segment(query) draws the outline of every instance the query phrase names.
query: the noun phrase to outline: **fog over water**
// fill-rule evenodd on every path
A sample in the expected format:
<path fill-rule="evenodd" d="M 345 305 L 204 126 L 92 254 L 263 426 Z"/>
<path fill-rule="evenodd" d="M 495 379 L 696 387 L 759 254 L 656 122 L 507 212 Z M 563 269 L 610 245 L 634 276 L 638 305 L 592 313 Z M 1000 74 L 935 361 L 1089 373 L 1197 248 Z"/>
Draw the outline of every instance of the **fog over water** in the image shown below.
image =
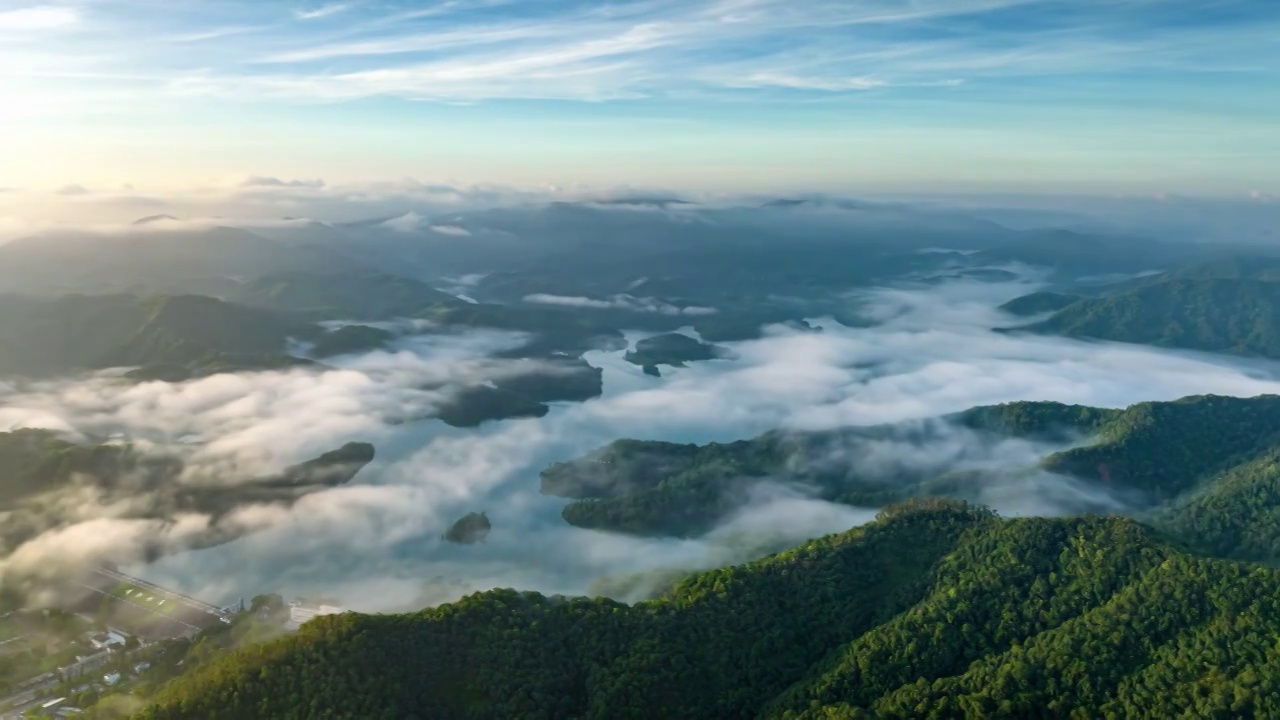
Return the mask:
<path fill-rule="evenodd" d="M 861 292 L 867 313 L 884 323 L 860 330 L 818 320 L 820 334 L 774 328 L 761 340 L 730 344 L 737 359 L 701 362 L 651 378 L 616 352 L 589 352 L 585 359 L 604 370 L 604 396 L 591 402 L 559 404 L 544 418 L 494 422 L 469 431 L 419 419 L 447 390 L 431 390 L 503 367 L 486 355 L 520 341 L 508 333 L 412 337 L 393 350 L 336 360 L 336 369 L 219 376 L 177 385 L 154 383 L 126 387 L 95 379 L 1 389 L 0 427 L 41 426 L 91 433 L 114 429 L 158 442 L 197 438 L 190 451 L 198 467 L 281 467 L 354 439 L 375 443 L 379 456 L 352 484 L 309 495 L 289 509 L 261 507 L 238 511 L 238 521 L 262 530 L 220 547 L 174 555 L 129 570 L 216 602 L 263 592 L 331 595 L 351 608 L 374 611 L 419 607 L 497 586 L 570 594 L 587 593 L 596 578 L 672 568 L 698 569 L 744 560 L 769 547 L 846 529 L 873 518 L 875 509 L 831 505 L 781 485 L 762 485 L 738 514 L 704 539 L 690 540 L 631 538 L 570 527 L 559 516 L 565 501 L 538 493 L 538 471 L 621 437 L 699 443 L 745 439 L 775 428 L 816 429 L 918 420 L 986 404 L 1018 400 L 1048 400 L 1112 407 L 1205 393 L 1245 396 L 1280 392 L 1280 364 L 1142 347 L 1000 333 L 992 328 L 1016 324 L 996 306 L 1040 286 L 1029 276 L 1015 283 L 957 281 Z M 961 461 L 973 467 L 1024 466 L 1054 448 L 1018 440 L 992 443 L 956 428 L 923 448 L 893 441 L 858 448 L 846 461 L 868 463 L 939 465 Z M 1074 480 L 1030 472 L 1023 479 L 990 487 L 983 498 L 1006 515 L 1076 512 L 1083 503 L 1122 510 L 1125 501 Z M 447 525 L 469 511 L 486 511 L 494 528 L 484 543 L 459 547 L 439 540 Z"/>

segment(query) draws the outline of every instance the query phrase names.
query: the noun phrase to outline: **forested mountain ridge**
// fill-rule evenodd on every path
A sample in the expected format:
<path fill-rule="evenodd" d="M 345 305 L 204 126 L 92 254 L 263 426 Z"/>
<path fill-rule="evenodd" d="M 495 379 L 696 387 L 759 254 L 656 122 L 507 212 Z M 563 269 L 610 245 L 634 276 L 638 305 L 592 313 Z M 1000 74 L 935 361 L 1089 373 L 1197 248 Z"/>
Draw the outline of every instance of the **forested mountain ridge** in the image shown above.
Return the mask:
<path fill-rule="evenodd" d="M 69 295 L 51 299 L 21 296 L 0 296 L 0 375 L 22 375 L 40 377 L 129 365 L 196 368 L 224 363 L 236 366 L 279 366 L 288 363 L 286 344 L 290 338 L 306 339 L 318 337 L 323 331 L 319 327 L 265 310 L 196 295 L 179 295 L 140 297 L 129 295 Z"/>
<path fill-rule="evenodd" d="M 1131 287 L 1096 298 L 1082 298 L 1064 306 L 1048 319 L 1015 329 L 1068 336 L 1272 358 L 1280 358 L 1280 283 L 1269 273 L 1262 270 L 1241 276 L 1231 274 L 1233 264 L 1223 268 L 1213 265 L 1134 282 Z M 1035 304 L 1027 297 L 1014 302 L 1020 305 Z"/>
<path fill-rule="evenodd" d="M 258 277 L 246 282 L 229 295 L 229 299 L 245 304 L 294 314 L 316 320 L 346 320 L 367 321 L 386 320 L 399 317 L 416 317 L 434 307 L 445 309 L 467 304 L 463 300 L 414 279 L 379 273 L 367 272 L 325 274 L 301 272 L 290 272 Z"/>
<path fill-rule="evenodd" d="M 1029 316 L 1058 311 L 1080 300 L 1080 296 L 1048 291 L 1037 291 L 1037 292 L 1015 298 L 1001 305 L 999 309 L 1017 316 Z"/>
<path fill-rule="evenodd" d="M 1038 402 L 1019 402 L 975 408 L 929 422 L 809 433 L 770 432 L 751 440 L 697 446 L 622 439 L 573 461 L 554 464 L 542 472 L 542 492 L 575 499 L 564 510 L 564 518 L 573 525 L 644 535 L 697 535 L 712 529 L 742 503 L 752 485 L 764 481 L 798 484 L 826 499 L 858 506 L 880 505 L 916 496 L 941 495 L 973 500 L 1002 473 L 1047 472 L 1078 478 L 1126 502 L 1131 512 L 1177 534 L 1185 542 L 1226 556 L 1280 560 L 1280 525 L 1272 523 L 1274 499 L 1280 498 L 1280 476 L 1273 461 L 1280 456 L 1280 396 L 1245 397 L 1193 396 L 1170 402 L 1141 403 L 1121 410 Z M 887 440 L 899 443 L 907 456 L 959 429 L 978 433 L 970 439 L 975 446 L 1009 437 L 1035 440 L 1060 448 L 1042 457 L 1036 467 L 957 471 L 946 466 L 902 467 L 889 473 L 859 461 L 861 444 Z M 1213 543 L 1199 536 L 1199 530 L 1215 527 Z"/>
<path fill-rule="evenodd" d="M 419 280 L 381 273 L 368 272 L 337 274 L 292 272 L 254 278 L 227 295 L 234 301 L 314 321 L 336 320 L 379 321 L 402 319 L 417 320 L 447 328 L 486 328 L 529 333 L 528 345 L 509 351 L 510 355 L 548 356 L 558 352 L 577 355 L 602 343 L 621 343 L 622 335 L 618 328 L 630 322 L 642 324 L 655 320 L 630 312 L 562 307 L 523 303 L 501 304 L 468 302 Z M 662 327 L 678 325 L 674 319 L 668 318 L 659 323 Z"/>
<path fill-rule="evenodd" d="M 112 234 L 77 231 L 50 231 L 14 240 L 0 246 L 0 291 L 57 294 L 71 292 L 99 293 L 132 292 L 147 294 L 186 292 L 210 292 L 235 285 L 237 279 L 287 271 L 348 272 L 359 263 L 344 252 L 314 245 L 292 246 L 276 242 L 249 231 L 232 227 L 149 223 Z"/>
<path fill-rule="evenodd" d="M 1122 411 L 1046 402 L 1017 402 L 977 408 L 921 423 L 847 428 L 816 432 L 769 432 L 750 440 L 698 445 L 622 439 L 574 460 L 552 464 L 541 473 L 542 493 L 575 499 L 563 511 L 566 521 L 578 526 L 644 535 L 696 536 L 711 529 L 742 503 L 752 485 L 767 480 L 801 485 L 827 499 L 859 506 L 877 506 L 920 495 L 964 493 L 971 498 L 981 478 L 948 476 L 948 468 L 935 466 L 912 467 L 908 464 L 891 472 L 861 461 L 859 447 L 883 441 L 925 446 L 946 437 L 958 427 L 992 438 L 1015 437 L 1062 443 L 1084 440 Z"/>
<path fill-rule="evenodd" d="M 1093 479 L 1146 494 L 1155 502 L 1171 500 L 1220 473 L 1270 448 L 1280 446 L 1280 396 L 1265 395 L 1252 398 L 1238 398 L 1226 396 L 1193 396 L 1170 402 L 1146 402 L 1129 407 L 1098 427 L 1094 442 L 1048 456 L 1040 463 L 1048 470 Z"/>
<path fill-rule="evenodd" d="M 1196 717 L 1271 716 L 1280 711 L 1280 652 L 1272 639 L 1280 629 L 1280 571 L 1186 554 L 1164 544 L 1150 529 L 1127 519 L 1094 517 L 1006 520 L 955 501 L 918 500 L 885 509 L 877 521 L 749 564 L 692 575 L 660 599 L 629 606 L 602 599 L 565 599 L 500 589 L 409 615 L 374 616 L 350 614 L 318 618 L 294 635 L 213 660 L 160 689 L 139 719 L 213 718 L 809 718 L 1053 716 Z"/>

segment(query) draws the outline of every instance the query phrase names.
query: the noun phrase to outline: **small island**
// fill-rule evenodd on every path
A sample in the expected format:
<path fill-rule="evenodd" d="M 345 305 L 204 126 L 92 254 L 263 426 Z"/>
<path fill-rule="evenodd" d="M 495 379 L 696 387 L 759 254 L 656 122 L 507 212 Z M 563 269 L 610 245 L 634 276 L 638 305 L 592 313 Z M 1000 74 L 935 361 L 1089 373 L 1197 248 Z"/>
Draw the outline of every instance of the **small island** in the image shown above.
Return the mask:
<path fill-rule="evenodd" d="M 453 523 L 442 537 L 445 541 L 457 544 L 473 544 L 484 541 L 491 529 L 491 523 L 484 512 L 477 513 L 473 512 L 464 516 Z"/>
<path fill-rule="evenodd" d="M 729 351 L 723 347 L 707 343 L 689 336 L 677 333 L 668 333 L 644 339 L 637 342 L 634 350 L 627 352 L 623 359 L 629 362 L 642 367 L 646 375 L 660 376 L 659 365 L 667 365 L 673 367 L 684 367 L 689 362 L 729 357 Z"/>
<path fill-rule="evenodd" d="M 384 348 L 394 337 L 393 333 L 380 328 L 363 325 L 347 325 L 319 336 L 315 341 L 311 351 L 316 358 L 323 358 L 348 354 L 368 352 Z"/>
<path fill-rule="evenodd" d="M 544 417 L 550 410 L 549 402 L 581 402 L 601 395 L 603 390 L 603 371 L 591 366 L 581 359 L 550 361 L 529 361 L 528 372 L 491 380 L 484 384 L 469 387 L 455 393 L 436 410 L 436 417 L 454 427 L 476 427 L 487 421 L 519 418 Z"/>

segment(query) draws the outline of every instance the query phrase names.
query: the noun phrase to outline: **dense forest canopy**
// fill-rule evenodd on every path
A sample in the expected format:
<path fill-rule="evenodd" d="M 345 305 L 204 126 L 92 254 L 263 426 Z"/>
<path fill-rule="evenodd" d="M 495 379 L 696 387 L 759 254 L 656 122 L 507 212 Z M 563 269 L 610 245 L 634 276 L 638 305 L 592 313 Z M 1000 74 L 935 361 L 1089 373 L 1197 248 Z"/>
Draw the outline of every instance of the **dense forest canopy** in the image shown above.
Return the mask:
<path fill-rule="evenodd" d="M 628 606 L 602 599 L 563 599 L 499 589 L 410 615 L 374 616 L 350 614 L 318 618 L 296 634 L 214 659 L 159 690 L 139 717 L 154 720 L 185 718 L 648 718 L 1013 717 L 1043 713 L 1087 717 L 1241 717 L 1280 714 L 1280 655 L 1273 640 L 1280 626 L 1280 574 L 1273 570 L 1190 555 L 1165 545 L 1151 530 L 1130 520 L 1096 518 L 1002 520 L 983 510 L 952 501 L 920 500 L 886 509 L 877 522 L 752 563 L 688 577 L 659 600 Z"/>
<path fill-rule="evenodd" d="M 1280 359 L 1280 334 L 1275 313 L 1280 296 L 1280 261 L 1270 256 L 1228 255 L 1217 259 L 1181 265 L 1163 273 L 1126 281 L 1096 297 L 1076 297 L 1043 291 L 1010 301 L 1003 308 L 1019 316 L 1055 311 L 1050 318 L 1018 329 L 1079 337 Z"/>

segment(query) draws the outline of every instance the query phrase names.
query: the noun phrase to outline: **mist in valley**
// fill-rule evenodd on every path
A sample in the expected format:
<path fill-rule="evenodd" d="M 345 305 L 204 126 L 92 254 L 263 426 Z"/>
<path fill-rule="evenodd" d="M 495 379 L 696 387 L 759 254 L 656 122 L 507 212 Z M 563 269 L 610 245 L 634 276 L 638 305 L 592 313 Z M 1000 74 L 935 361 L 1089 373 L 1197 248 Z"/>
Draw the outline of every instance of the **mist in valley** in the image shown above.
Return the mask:
<path fill-rule="evenodd" d="M 1043 515 L 1127 511 L 1132 500 L 1094 484 L 1037 470 L 1037 459 L 1085 438 L 1059 442 L 995 440 L 935 418 L 977 406 L 1019 400 L 1047 400 L 1107 407 L 1207 393 L 1243 396 L 1280 392 L 1276 363 L 1137 346 L 995 332 L 1015 322 L 996 307 L 1045 285 L 1043 272 L 1011 265 L 1012 282 L 959 280 L 849 289 L 869 324 L 855 329 L 821 317 L 810 320 L 820 333 L 774 325 L 760 339 L 725 343 L 735 359 L 701 361 L 651 377 L 616 350 L 589 351 L 584 359 L 604 371 L 604 395 L 582 403 L 556 403 L 545 417 L 489 422 L 476 429 L 454 428 L 424 417 L 455 388 L 498 372 L 510 361 L 494 356 L 522 342 L 519 334 L 486 331 L 402 336 L 386 350 L 335 358 L 327 368 L 224 374 L 178 383 L 123 384 L 102 375 L 9 384 L 0 389 L 0 429 L 42 426 L 83 438 L 120 437 L 181 454 L 189 464 L 183 482 L 227 482 L 277 470 L 353 439 L 373 443 L 378 455 L 350 484 L 307 494 L 290 506 L 247 505 L 222 518 L 172 517 L 165 522 L 127 520 L 89 502 L 73 523 L 28 541 L 5 561 L 4 572 L 17 573 L 63 555 L 114 561 L 152 580 L 219 603 L 269 590 L 291 595 L 336 597 L 353 610 L 409 610 L 497 586 L 555 594 L 609 593 L 631 601 L 657 591 L 676 574 L 738 562 L 866 522 L 877 510 L 825 503 L 786 476 L 755 483 L 720 527 L 697 539 L 643 538 L 575 528 L 559 517 L 566 501 L 539 493 L 538 471 L 621 438 L 697 443 L 735 441 L 777 429 L 804 432 L 895 423 L 905 428 L 901 436 L 860 443 L 829 459 L 879 474 L 887 484 L 906 470 L 955 468 L 982 471 L 990 478 L 979 498 L 1004 515 Z M 494 528 L 482 544 L 456 545 L 440 540 L 451 522 L 471 511 L 485 511 Z M 183 534 L 212 522 L 231 524 L 249 533 L 215 548 L 183 550 Z M 172 552 L 150 563 L 144 549 L 158 542 Z M 654 333 L 627 332 L 628 345 Z"/>

